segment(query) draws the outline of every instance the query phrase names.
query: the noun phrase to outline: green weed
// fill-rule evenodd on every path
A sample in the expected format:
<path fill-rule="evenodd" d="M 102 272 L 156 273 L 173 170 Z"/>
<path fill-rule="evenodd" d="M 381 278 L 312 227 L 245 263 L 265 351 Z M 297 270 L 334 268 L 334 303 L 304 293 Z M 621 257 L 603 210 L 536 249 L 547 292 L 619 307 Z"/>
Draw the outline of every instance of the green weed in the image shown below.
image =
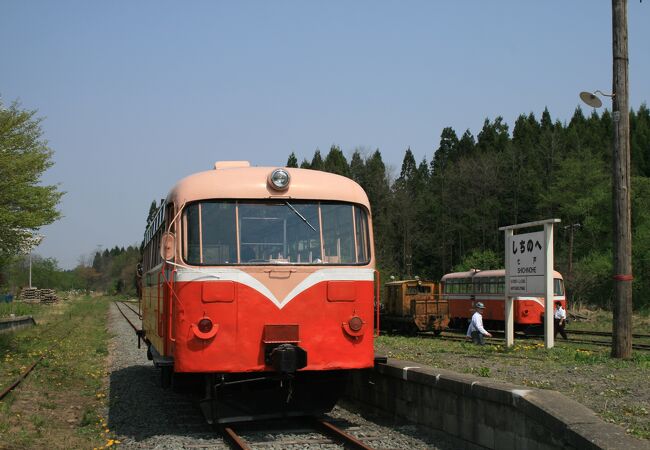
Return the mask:
<path fill-rule="evenodd" d="M 0 402 L 0 422 L 13 432 L 6 436 L 0 427 L 1 448 L 47 448 L 51 441 L 65 441 L 69 449 L 100 447 L 104 437 L 99 432 L 95 410 L 98 406 L 98 399 L 94 396 L 103 383 L 105 357 L 108 353 L 107 345 L 106 314 L 110 298 L 82 298 L 52 306 L 42 310 L 46 326 L 29 328 L 0 337 L 0 388 L 6 384 L 10 374 L 21 372 L 41 356 L 46 355 L 25 381 L 29 386 L 29 392 L 41 399 L 30 407 L 21 402 L 21 411 L 13 411 L 10 397 L 21 396 L 20 392 L 12 394 Z M 79 421 L 83 425 L 70 434 L 70 424 L 64 421 L 70 414 L 57 414 L 57 410 L 68 411 L 72 408 L 85 412 Z M 54 415 L 46 419 L 40 412 L 45 410 L 54 411 Z M 19 414 L 29 419 L 26 427 Z"/>

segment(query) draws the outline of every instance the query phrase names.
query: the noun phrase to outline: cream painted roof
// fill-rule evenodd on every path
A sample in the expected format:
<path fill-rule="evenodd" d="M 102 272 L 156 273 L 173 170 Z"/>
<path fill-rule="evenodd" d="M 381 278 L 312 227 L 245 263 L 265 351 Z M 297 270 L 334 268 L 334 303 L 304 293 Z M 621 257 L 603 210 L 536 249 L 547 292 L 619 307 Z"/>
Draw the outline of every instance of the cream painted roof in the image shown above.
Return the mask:
<path fill-rule="evenodd" d="M 367 196 L 361 187 L 351 179 L 341 176 L 320 171 L 294 168 L 283 168 L 290 174 L 291 180 L 289 188 L 282 192 L 271 189 L 267 183 L 268 176 L 276 167 L 224 167 L 194 174 L 180 180 L 172 189 L 167 198 L 167 202 L 172 201 L 177 205 L 202 199 L 248 199 L 273 198 L 296 199 L 313 199 L 343 201 L 360 204 L 370 209 Z"/>
<path fill-rule="evenodd" d="M 499 269 L 495 270 L 473 271 L 451 273 L 444 275 L 441 280 L 444 280 L 454 278 L 470 278 L 474 277 L 478 278 L 487 277 L 501 277 L 505 276 L 505 269 Z M 553 273 L 555 278 L 562 278 L 562 276 L 559 272 L 554 270 Z"/>

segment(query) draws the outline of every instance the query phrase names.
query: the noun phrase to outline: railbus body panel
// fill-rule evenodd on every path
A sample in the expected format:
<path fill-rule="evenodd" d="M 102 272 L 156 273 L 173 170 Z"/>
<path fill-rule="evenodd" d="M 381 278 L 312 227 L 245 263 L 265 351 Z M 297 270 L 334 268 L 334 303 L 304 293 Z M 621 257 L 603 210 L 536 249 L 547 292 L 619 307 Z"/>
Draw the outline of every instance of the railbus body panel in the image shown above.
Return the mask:
<path fill-rule="evenodd" d="M 487 271 L 476 271 L 453 273 L 447 274 L 442 278 L 444 295 L 449 304 L 449 312 L 451 319 L 457 323 L 472 318 L 475 302 L 481 302 L 486 306 L 482 314 L 483 320 L 489 323 L 503 323 L 505 319 L 505 270 L 491 270 Z M 514 319 L 515 326 L 519 329 L 523 329 L 543 323 L 545 310 L 543 297 L 526 296 L 513 297 Z M 563 283 L 562 276 L 559 272 L 554 271 L 554 293 L 553 302 L 559 301 L 566 309 L 566 300 Z"/>
<path fill-rule="evenodd" d="M 296 326 L 299 346 L 308 352 L 306 370 L 356 369 L 372 367 L 374 357 L 372 324 L 374 287 L 372 271 L 336 269 L 334 273 L 322 269 L 311 273 L 292 273 L 284 283 L 301 279 L 306 286 L 290 298 L 271 299 L 251 286 L 252 282 L 222 281 L 178 281 L 175 287 L 179 300 L 179 311 L 174 323 L 175 355 L 175 370 L 181 372 L 245 372 L 270 370 L 264 361 L 265 355 L 264 330 L 267 325 L 283 325 Z M 194 332 L 197 322 L 204 316 L 210 317 L 219 329 L 211 339 L 201 339 Z M 358 336 L 348 335 L 344 326 L 353 315 L 365 318 L 364 333 Z M 345 288 L 351 295 L 336 296 L 337 283 L 346 283 Z M 191 274 L 178 274 L 179 280 L 191 278 Z M 347 280 L 327 280 L 332 274 L 336 278 L 347 278 Z M 248 278 L 241 272 L 242 279 Z"/>

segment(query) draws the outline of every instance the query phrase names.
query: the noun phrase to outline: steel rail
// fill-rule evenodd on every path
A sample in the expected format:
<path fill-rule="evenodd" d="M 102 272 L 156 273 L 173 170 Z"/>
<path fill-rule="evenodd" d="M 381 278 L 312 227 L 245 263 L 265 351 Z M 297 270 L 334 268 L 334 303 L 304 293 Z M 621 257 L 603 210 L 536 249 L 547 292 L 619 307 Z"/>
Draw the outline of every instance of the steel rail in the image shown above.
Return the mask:
<path fill-rule="evenodd" d="M 123 301 L 119 302 L 128 308 L 137 315 L 139 319 L 143 319 L 142 318 L 141 314 L 132 307 L 127 303 Z"/>
<path fill-rule="evenodd" d="M 567 329 L 566 331 L 573 334 L 588 335 L 612 337 L 612 332 L 602 331 L 578 330 L 577 330 Z M 641 339 L 650 338 L 650 334 L 639 334 L 633 333 L 631 337 Z"/>
<path fill-rule="evenodd" d="M 114 302 L 118 310 L 126 320 L 129 324 L 136 332 L 136 334 L 140 333 L 140 331 L 137 327 L 137 326 L 132 323 L 131 321 L 122 310 L 118 304 L 118 302 Z"/>
<path fill-rule="evenodd" d="M 25 380 L 29 374 L 45 357 L 45 355 L 40 355 L 42 356 L 35 361 L 9 386 L 3 390 L 0 394 L 0 400 L 6 397 L 9 392 L 13 391 L 17 386 Z M 65 324 L 65 322 L 59 322 L 56 326 L 48 328 L 45 332 L 41 334 L 41 338 L 49 335 Z M 64 337 L 68 337 L 72 331 L 69 331 Z"/>
<path fill-rule="evenodd" d="M 326 434 L 343 444 L 345 448 L 361 450 L 373 450 L 373 448 L 365 444 L 350 434 L 332 424 L 324 419 L 314 418 L 315 425 Z"/>
<path fill-rule="evenodd" d="M 7 395 L 23 381 L 36 366 L 43 358 L 44 360 L 45 355 L 43 355 L 39 358 L 28 368 L 8 387 L 0 393 L 0 401 Z"/>
<path fill-rule="evenodd" d="M 219 429 L 229 443 L 236 448 L 242 450 L 250 450 L 250 448 L 246 442 L 237 434 L 233 428 L 224 426 Z"/>
<path fill-rule="evenodd" d="M 0 400 L 4 399 L 11 391 L 21 384 L 36 366 L 45 358 L 45 354 L 43 354 L 28 367 L 12 384 L 3 390 L 0 394 Z M 46 330 L 46 335 L 50 334 L 55 330 L 62 326 L 65 322 L 59 322 L 55 327 L 51 327 Z M 72 329 L 63 336 L 63 340 L 71 334 L 74 329 Z M 41 334 L 41 339 L 43 336 Z"/>

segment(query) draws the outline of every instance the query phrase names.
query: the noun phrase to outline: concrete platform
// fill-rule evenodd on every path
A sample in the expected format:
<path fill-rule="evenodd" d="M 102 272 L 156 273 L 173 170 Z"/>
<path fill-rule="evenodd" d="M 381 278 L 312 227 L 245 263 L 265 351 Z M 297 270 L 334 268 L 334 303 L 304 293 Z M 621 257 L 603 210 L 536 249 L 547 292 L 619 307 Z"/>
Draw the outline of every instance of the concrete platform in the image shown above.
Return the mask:
<path fill-rule="evenodd" d="M 0 333 L 4 332 L 8 332 L 15 331 L 27 327 L 33 326 L 36 324 L 32 316 L 18 316 L 16 317 L 0 318 Z"/>
<path fill-rule="evenodd" d="M 563 448 L 568 449 L 650 449 L 650 442 L 631 437 L 620 427 L 603 421 L 593 411 L 555 391 L 529 388 L 425 366 L 412 362 L 388 359 L 386 363 L 378 363 L 374 369 L 357 373 L 352 377 L 347 394 L 348 398 L 378 412 L 416 423 L 421 426 L 443 431 L 466 441 L 471 448 L 534 450 Z"/>

